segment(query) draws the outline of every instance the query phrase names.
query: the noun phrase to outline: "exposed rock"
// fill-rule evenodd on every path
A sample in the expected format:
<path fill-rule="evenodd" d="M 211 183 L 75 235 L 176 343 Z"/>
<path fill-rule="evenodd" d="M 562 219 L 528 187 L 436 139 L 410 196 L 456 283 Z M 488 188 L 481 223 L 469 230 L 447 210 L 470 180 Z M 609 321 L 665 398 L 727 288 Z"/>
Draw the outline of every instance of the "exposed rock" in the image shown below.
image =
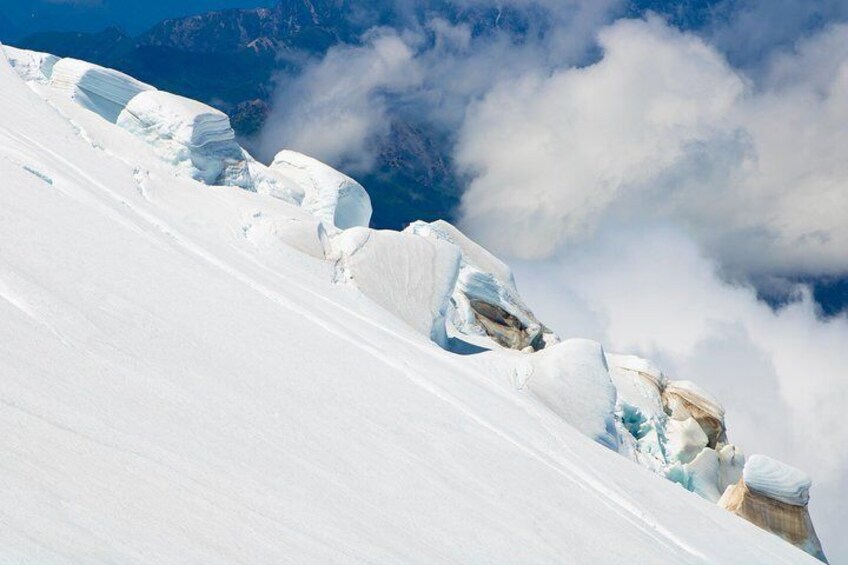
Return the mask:
<path fill-rule="evenodd" d="M 138 41 L 140 45 L 157 46 L 200 53 L 221 53 L 244 49 L 256 50 L 261 44 L 268 44 L 278 47 L 311 47 L 322 50 L 339 41 L 354 38 L 347 35 L 340 36 L 344 13 L 341 6 L 332 0 L 302 0 L 291 2 L 278 2 L 274 7 L 223 10 L 162 21 L 140 37 Z"/>
<path fill-rule="evenodd" d="M 707 446 L 714 449 L 721 443 L 727 442 L 724 418 L 724 410 L 720 403 L 696 385 L 688 381 L 671 381 L 665 387 L 662 394 L 663 402 L 669 415 L 676 420 L 685 420 L 691 417 L 701 426 L 708 439 Z"/>
<path fill-rule="evenodd" d="M 254 99 L 241 102 L 230 112 L 232 127 L 240 136 L 251 136 L 257 134 L 261 129 L 270 111 L 270 107 L 268 103 L 259 99 Z"/>
<path fill-rule="evenodd" d="M 717 504 L 722 507 L 742 517 L 761 528 L 775 534 L 821 560 L 827 562 L 806 505 L 806 493 L 810 482 L 802 472 L 763 456 L 753 455 L 744 469 L 750 484 L 744 477 L 725 491 Z M 793 504 L 773 497 L 784 496 L 788 485 L 793 495 L 788 499 L 797 501 L 804 500 L 804 504 Z M 761 490 L 754 490 L 753 484 L 757 485 Z M 804 496 L 798 496 L 802 490 Z"/>

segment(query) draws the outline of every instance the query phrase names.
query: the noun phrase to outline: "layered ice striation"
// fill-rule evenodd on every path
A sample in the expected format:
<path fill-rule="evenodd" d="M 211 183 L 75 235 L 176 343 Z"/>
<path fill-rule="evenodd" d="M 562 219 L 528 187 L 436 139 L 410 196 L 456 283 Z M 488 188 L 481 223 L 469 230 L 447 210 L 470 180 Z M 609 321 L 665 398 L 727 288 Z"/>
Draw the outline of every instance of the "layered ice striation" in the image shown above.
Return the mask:
<path fill-rule="evenodd" d="M 172 164 L 179 170 L 198 181 L 212 185 L 226 185 L 255 190 L 248 166 L 246 154 L 236 141 L 229 119 L 224 113 L 206 105 L 174 94 L 160 91 L 145 91 L 132 98 L 117 118 L 117 124 L 150 144 L 160 158 Z"/>
<path fill-rule="evenodd" d="M 222 112 L 205 104 L 163 91 L 146 91 L 135 96 L 118 116 L 117 124 L 148 143 L 160 158 L 173 165 L 177 172 L 209 185 L 234 186 L 247 190 L 266 194 L 299 206 L 304 196 L 303 189 L 295 182 L 254 160 L 237 142 L 228 116 Z"/>
<path fill-rule="evenodd" d="M 52 67 L 51 84 L 55 87 L 70 91 L 74 99 L 82 106 L 98 114 L 114 124 L 123 110 L 134 97 L 143 92 L 155 90 L 153 87 L 120 72 L 82 61 L 70 58 L 58 60 Z"/>
<path fill-rule="evenodd" d="M 488 336 L 504 347 L 520 350 L 528 349 L 537 350 L 543 349 L 546 343 L 559 341 L 537 319 L 521 298 L 516 287 L 512 271 L 506 264 L 466 236 L 448 222 L 441 220 L 429 223 L 419 221 L 411 224 L 405 231 L 431 240 L 448 242 L 461 250 L 462 262 L 456 288 L 452 296 L 452 323 L 462 334 Z"/>
<path fill-rule="evenodd" d="M 159 158 L 174 166 L 177 174 L 183 174 L 205 184 L 233 186 L 269 195 L 299 206 L 304 198 L 304 190 L 297 182 L 259 163 L 237 144 L 228 116 L 216 109 L 196 101 L 156 89 L 119 72 L 74 59 L 60 59 L 52 55 L 3 46 L 4 55 L 18 75 L 27 82 L 49 84 L 59 91 L 67 91 L 78 104 L 129 131 L 149 144 Z"/>
<path fill-rule="evenodd" d="M 743 472 L 743 479 L 748 488 L 757 493 L 790 505 L 805 506 L 809 501 L 809 490 L 811 486 L 811 481 L 808 475 L 802 471 L 764 455 L 752 455 L 746 462 Z"/>
<path fill-rule="evenodd" d="M 302 206 L 317 216 L 324 224 L 328 231 L 343 230 L 354 227 L 368 227 L 372 212 L 370 197 L 363 187 L 353 179 L 317 160 L 297 152 L 289 150 L 284 150 L 278 153 L 270 166 L 271 170 L 299 186 L 303 193 Z"/>

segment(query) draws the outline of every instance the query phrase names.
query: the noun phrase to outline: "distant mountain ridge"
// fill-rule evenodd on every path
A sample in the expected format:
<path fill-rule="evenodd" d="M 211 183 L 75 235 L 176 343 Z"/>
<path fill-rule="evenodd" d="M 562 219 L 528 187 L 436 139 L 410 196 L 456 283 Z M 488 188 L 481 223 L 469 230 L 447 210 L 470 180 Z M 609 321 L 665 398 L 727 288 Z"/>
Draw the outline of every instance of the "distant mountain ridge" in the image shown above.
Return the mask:
<path fill-rule="evenodd" d="M 270 8 L 235 9 L 164 20 L 142 35 L 138 40 L 139 45 L 156 46 L 200 53 L 214 53 L 231 52 L 248 49 L 256 51 L 290 48 L 307 49 L 311 51 L 324 51 L 336 42 L 353 40 L 342 20 L 344 2 L 299 0 L 288 2 L 281 2 Z"/>
<path fill-rule="evenodd" d="M 112 27 L 97 33 L 67 32 L 44 32 L 31 35 L 23 39 L 20 43 L 34 49 L 46 52 L 52 52 L 57 49 L 66 56 L 87 60 L 117 60 L 125 56 L 136 47 L 136 40 L 119 29 Z"/>

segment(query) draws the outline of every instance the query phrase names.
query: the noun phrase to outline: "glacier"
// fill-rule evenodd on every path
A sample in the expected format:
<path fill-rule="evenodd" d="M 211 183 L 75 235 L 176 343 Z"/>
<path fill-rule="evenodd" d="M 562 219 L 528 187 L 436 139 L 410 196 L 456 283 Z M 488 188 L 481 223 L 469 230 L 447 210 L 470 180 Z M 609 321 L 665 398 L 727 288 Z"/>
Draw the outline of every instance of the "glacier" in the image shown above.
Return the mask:
<path fill-rule="evenodd" d="M 102 67 L 4 47 L 0 59 L 0 371 L 0 453 L 1 562 L 18 563 L 468 563 L 657 562 L 704 563 L 814 563 L 815 549 L 805 505 L 809 484 L 777 464 L 746 456 L 728 440 L 722 405 L 695 384 L 669 379 L 647 359 L 607 352 L 595 341 L 554 337 L 523 303 L 508 267 L 448 224 L 415 225 L 403 233 L 370 229 L 371 199 L 356 181 L 309 157 L 288 152 L 267 167 L 233 144 L 224 115 Z M 496 328 L 461 308 L 476 299 L 519 320 Z M 801 520 L 798 531 L 772 534 L 775 512 Z M 772 496 L 805 504 L 787 510 Z"/>

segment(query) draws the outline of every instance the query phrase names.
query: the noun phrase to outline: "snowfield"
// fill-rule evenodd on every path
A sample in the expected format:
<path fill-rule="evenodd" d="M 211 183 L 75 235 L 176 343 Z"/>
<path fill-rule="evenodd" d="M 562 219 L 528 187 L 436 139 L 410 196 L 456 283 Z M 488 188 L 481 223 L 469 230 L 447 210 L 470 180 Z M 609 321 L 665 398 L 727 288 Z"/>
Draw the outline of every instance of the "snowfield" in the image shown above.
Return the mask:
<path fill-rule="evenodd" d="M 355 235 L 371 203 L 343 178 L 335 195 L 295 186 L 279 192 L 204 185 L 162 155 L 162 146 L 115 123 L 134 92 L 143 93 L 144 123 L 160 129 L 164 108 L 150 88 L 81 64 L 10 54 L 32 80 L 22 80 L 0 51 L 0 537 L 0 563 L 405 563 L 507 564 L 618 563 L 818 563 L 806 553 L 618 454 L 609 413 L 615 403 L 615 390 L 602 381 L 607 362 L 598 344 L 568 340 L 536 354 L 470 344 L 459 354 L 438 346 L 455 341 L 436 330 L 463 263 L 446 243 L 408 234 L 374 232 L 364 238 Z M 296 181 L 245 161 L 282 187 Z M 575 376 L 555 363 L 570 358 L 588 371 Z M 211 139 L 221 140 L 221 122 L 205 120 Z M 301 188 L 320 216 L 300 206 L 295 196 Z M 191 132 L 180 129 L 173 142 L 191 145 Z M 60 73 L 61 85 L 52 84 L 41 71 Z M 377 271 L 368 256 L 391 263 Z M 347 202 L 341 216 L 327 206 Z M 645 412 L 658 401 L 645 396 Z"/>

